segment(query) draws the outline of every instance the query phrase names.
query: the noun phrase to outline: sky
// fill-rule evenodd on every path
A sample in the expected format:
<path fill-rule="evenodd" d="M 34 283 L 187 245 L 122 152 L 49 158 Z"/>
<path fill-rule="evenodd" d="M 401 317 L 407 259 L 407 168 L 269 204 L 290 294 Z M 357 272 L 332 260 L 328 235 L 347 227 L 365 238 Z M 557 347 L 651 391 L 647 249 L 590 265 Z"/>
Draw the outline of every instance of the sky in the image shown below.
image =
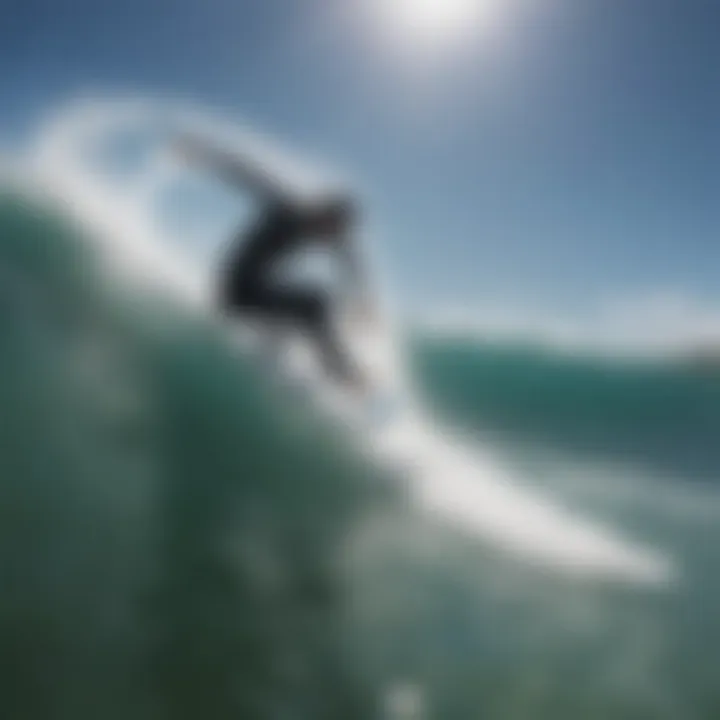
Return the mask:
<path fill-rule="evenodd" d="M 720 205 L 716 197 L 720 182 L 720 3 L 704 0 L 467 0 L 435 0 L 309 0 L 5 0 L 0 28 L 0 135 L 22 137 L 46 110 L 79 94 L 130 92 L 179 96 L 236 116 L 308 154 L 347 170 L 356 180 L 369 227 L 382 245 L 388 274 L 404 304 L 412 307 L 471 306 L 487 301 L 561 308 L 578 308 L 615 298 L 675 294 L 720 303 Z M 454 19 L 437 7 L 458 7 Z"/>

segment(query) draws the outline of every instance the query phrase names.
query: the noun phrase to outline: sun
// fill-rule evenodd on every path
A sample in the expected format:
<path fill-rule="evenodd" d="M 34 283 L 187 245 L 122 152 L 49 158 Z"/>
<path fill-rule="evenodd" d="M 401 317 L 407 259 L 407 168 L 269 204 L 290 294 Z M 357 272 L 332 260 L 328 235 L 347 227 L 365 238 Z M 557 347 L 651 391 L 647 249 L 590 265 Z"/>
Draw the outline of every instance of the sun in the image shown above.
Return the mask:
<path fill-rule="evenodd" d="M 421 49 L 446 47 L 460 42 L 475 31 L 489 19 L 493 5 L 497 5 L 498 0 L 375 0 L 376 8 L 385 32 L 393 35 L 396 41 L 413 45 Z"/>

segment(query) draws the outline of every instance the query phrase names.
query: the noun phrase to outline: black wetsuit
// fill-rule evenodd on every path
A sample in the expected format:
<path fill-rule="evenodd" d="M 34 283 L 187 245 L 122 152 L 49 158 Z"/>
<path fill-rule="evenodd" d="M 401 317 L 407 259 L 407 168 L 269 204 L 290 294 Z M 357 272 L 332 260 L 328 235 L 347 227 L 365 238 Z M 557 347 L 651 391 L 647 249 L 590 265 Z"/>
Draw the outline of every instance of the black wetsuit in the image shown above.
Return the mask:
<path fill-rule="evenodd" d="M 333 376 L 342 380 L 352 379 L 352 367 L 342 352 L 332 327 L 329 297 L 322 290 L 289 287 L 278 276 L 278 267 L 288 256 L 312 243 L 313 237 L 308 231 L 307 224 L 301 212 L 293 208 L 280 204 L 274 204 L 265 210 L 261 218 L 249 232 L 244 232 L 233 247 L 223 270 L 219 299 L 223 311 L 235 315 L 255 317 L 267 324 L 291 326 L 300 329 L 317 344 L 326 370 Z"/>

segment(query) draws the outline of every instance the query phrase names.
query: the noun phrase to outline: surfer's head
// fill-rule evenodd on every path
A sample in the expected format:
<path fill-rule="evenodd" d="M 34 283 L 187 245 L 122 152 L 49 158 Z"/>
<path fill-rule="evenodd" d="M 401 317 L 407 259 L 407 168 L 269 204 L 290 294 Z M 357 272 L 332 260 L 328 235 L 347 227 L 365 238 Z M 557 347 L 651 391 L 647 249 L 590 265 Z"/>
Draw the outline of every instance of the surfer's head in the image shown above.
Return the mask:
<path fill-rule="evenodd" d="M 357 213 L 356 204 L 347 195 L 337 195 L 325 199 L 317 203 L 310 211 L 308 219 L 309 230 L 315 235 L 322 237 L 330 237 L 344 234 L 354 225 Z"/>

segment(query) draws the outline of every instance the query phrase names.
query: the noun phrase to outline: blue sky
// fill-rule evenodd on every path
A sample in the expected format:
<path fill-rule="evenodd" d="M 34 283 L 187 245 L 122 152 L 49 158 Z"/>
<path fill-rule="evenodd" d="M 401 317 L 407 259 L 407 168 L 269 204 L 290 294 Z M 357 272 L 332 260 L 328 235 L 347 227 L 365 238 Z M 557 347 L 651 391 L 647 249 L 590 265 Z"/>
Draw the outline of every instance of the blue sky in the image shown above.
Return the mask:
<path fill-rule="evenodd" d="M 559 307 L 585 305 L 603 298 L 671 290 L 714 301 L 720 298 L 717 279 L 720 262 L 720 49 L 720 3 L 703 0 L 481 0 L 496 5 L 485 28 L 468 34 L 435 62 L 428 47 L 401 57 L 387 38 L 407 42 L 407 28 L 373 27 L 362 10 L 369 0 L 126 0 L 11 0 L 5 3 L 0 31 L 0 127 L 9 136 L 21 132 L 47 108 L 80 92 L 134 91 L 175 94 L 234 113 L 300 149 L 342 166 L 358 177 L 371 224 L 380 231 L 393 281 L 405 302 L 419 308 L 439 303 L 471 305 L 488 298 Z"/>

